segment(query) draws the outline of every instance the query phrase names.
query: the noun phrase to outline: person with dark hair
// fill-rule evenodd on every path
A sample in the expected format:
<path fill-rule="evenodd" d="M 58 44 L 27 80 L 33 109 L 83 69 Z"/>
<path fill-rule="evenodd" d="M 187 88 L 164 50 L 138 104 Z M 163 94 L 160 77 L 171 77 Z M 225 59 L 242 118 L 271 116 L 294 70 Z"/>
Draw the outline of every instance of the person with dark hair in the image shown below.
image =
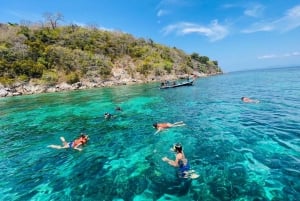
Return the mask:
<path fill-rule="evenodd" d="M 251 99 L 247 97 L 241 97 L 241 100 L 246 103 L 259 103 L 259 101 L 257 100 Z"/>
<path fill-rule="evenodd" d="M 60 137 L 61 141 L 62 141 L 62 145 L 49 145 L 48 147 L 56 149 L 63 149 L 72 148 L 80 151 L 83 149 L 79 148 L 79 147 L 86 144 L 89 139 L 88 136 L 89 135 L 81 134 L 78 138 L 73 141 L 69 142 L 66 142 L 66 141 L 64 137 Z"/>
<path fill-rule="evenodd" d="M 156 130 L 157 128 L 157 131 L 153 134 L 156 134 L 161 131 L 168 128 L 177 127 L 187 125 L 182 122 L 184 121 L 179 121 L 181 122 L 176 122 L 172 124 L 173 123 L 154 123 L 153 126 Z"/>
<path fill-rule="evenodd" d="M 114 115 L 111 114 L 107 112 L 104 114 L 104 118 L 107 119 L 111 119 Z"/>
<path fill-rule="evenodd" d="M 122 108 L 119 106 L 118 106 L 114 109 L 117 111 L 122 111 Z"/>
<path fill-rule="evenodd" d="M 180 143 L 176 143 L 175 145 L 174 143 L 172 150 L 177 153 L 176 154 L 175 160 L 172 160 L 166 157 L 163 157 L 162 160 L 172 166 L 178 168 L 178 176 L 181 178 L 193 178 L 191 179 L 197 178 L 200 176 L 194 172 L 196 171 L 191 170 L 187 159 L 184 154 L 182 146 Z"/>

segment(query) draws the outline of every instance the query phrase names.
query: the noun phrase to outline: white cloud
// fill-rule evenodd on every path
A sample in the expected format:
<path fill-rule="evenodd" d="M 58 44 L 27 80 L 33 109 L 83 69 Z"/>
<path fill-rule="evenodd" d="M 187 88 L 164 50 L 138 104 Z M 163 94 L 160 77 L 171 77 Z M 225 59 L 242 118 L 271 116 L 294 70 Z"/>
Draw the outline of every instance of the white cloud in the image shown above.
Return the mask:
<path fill-rule="evenodd" d="M 279 57 L 277 55 L 271 54 L 272 55 L 267 55 L 259 56 L 256 58 L 261 59 L 269 59 Z"/>
<path fill-rule="evenodd" d="M 300 56 L 300 52 L 294 52 L 290 55 L 295 56 Z"/>
<path fill-rule="evenodd" d="M 263 10 L 264 12 L 264 7 L 262 5 L 258 4 L 251 7 L 252 8 L 247 8 L 244 12 L 245 15 L 252 17 L 258 17 L 262 16 Z"/>
<path fill-rule="evenodd" d="M 284 53 L 279 55 L 271 54 L 260 56 L 257 57 L 257 59 L 271 59 L 278 58 L 289 57 L 296 56 L 300 56 L 300 52 L 295 51 L 297 52 L 288 53 Z"/>
<path fill-rule="evenodd" d="M 299 5 L 292 8 L 287 11 L 285 16 L 280 19 L 276 22 L 278 25 L 279 26 L 283 26 L 283 30 L 281 31 L 288 31 L 296 28 L 300 26 L 300 5 Z"/>
<path fill-rule="evenodd" d="M 250 3 L 243 3 L 239 2 L 241 3 L 229 4 L 225 4 L 221 5 L 221 8 L 226 9 L 238 9 L 240 8 L 245 9 L 243 13 L 244 13 L 244 15 L 252 17 L 261 17 L 263 14 L 265 7 L 263 5 L 255 3 L 256 4 Z"/>
<path fill-rule="evenodd" d="M 299 27 L 300 25 L 300 5 L 298 5 L 288 10 L 287 11 L 281 18 L 271 21 L 267 21 L 255 23 L 249 28 L 242 31 L 244 33 L 251 33 L 265 31 L 273 31 L 286 32 L 294 29 Z"/>
<path fill-rule="evenodd" d="M 169 12 L 169 11 L 162 9 L 161 9 L 157 12 L 157 16 L 160 17 L 168 14 Z"/>
<path fill-rule="evenodd" d="M 196 34 L 203 35 L 209 38 L 211 42 L 212 41 L 215 41 L 220 40 L 224 38 L 228 35 L 228 30 L 226 26 L 223 26 L 219 24 L 217 20 L 213 20 L 210 25 L 206 26 L 204 26 L 192 23 L 184 22 L 179 23 L 171 25 L 168 26 L 163 29 L 163 33 L 166 35 L 171 33 L 174 32 L 179 35 L 184 35 L 196 33 Z"/>
<path fill-rule="evenodd" d="M 240 7 L 238 5 L 234 4 L 225 4 L 221 5 L 221 8 L 227 9 L 231 8 Z"/>
<path fill-rule="evenodd" d="M 156 12 L 157 17 L 161 17 L 173 13 L 174 9 L 182 8 L 190 4 L 185 0 L 161 0 L 156 7 L 157 13 Z"/>
<path fill-rule="evenodd" d="M 259 22 L 261 23 L 257 23 L 253 24 L 251 28 L 245 29 L 240 32 L 245 33 L 263 32 L 271 31 L 277 28 L 273 25 L 275 24 L 269 23 Z"/>
<path fill-rule="evenodd" d="M 292 8 L 287 11 L 286 16 L 295 17 L 300 17 L 300 5 L 298 5 Z"/>

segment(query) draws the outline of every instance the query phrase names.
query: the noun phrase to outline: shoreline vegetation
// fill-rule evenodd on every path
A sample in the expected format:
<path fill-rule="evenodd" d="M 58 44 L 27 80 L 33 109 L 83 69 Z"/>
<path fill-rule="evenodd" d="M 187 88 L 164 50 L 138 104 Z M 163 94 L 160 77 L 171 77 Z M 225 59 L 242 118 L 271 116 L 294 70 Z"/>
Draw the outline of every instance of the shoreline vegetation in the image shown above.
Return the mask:
<path fill-rule="evenodd" d="M 54 14 L 49 13 L 44 16 L 44 21 L 39 23 L 23 22 L 21 24 L 11 23 L 4 24 L 0 23 L 0 97 L 6 97 L 32 94 L 64 91 L 124 85 L 138 84 L 171 80 L 185 79 L 188 77 L 201 77 L 213 75 L 224 74 L 218 65 L 218 61 L 212 61 L 206 56 L 201 56 L 197 53 L 187 54 L 183 51 L 174 47 L 168 47 L 164 45 L 156 43 L 151 39 L 137 38 L 129 34 L 118 31 L 110 31 L 100 29 L 94 26 L 86 27 L 82 27 L 75 24 L 58 26 L 58 22 L 62 19 L 62 15 L 58 13 Z"/>

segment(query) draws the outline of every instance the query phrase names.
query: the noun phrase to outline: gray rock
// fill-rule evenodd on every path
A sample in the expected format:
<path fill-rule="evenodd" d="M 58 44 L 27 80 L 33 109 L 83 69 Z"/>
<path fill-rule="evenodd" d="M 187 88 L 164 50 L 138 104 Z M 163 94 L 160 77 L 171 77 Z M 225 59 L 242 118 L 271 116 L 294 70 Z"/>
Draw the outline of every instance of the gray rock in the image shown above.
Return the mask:
<path fill-rule="evenodd" d="M 0 97 L 6 97 L 8 95 L 8 91 L 5 89 L 4 88 L 0 88 Z"/>

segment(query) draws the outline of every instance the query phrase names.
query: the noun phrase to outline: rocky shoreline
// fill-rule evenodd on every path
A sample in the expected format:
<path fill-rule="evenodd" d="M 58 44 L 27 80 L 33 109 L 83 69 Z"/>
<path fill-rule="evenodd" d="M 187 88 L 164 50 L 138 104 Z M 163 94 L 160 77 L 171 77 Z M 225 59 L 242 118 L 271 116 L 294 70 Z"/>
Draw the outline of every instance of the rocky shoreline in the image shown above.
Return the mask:
<path fill-rule="evenodd" d="M 79 82 L 72 84 L 68 84 L 64 82 L 54 85 L 44 85 L 38 84 L 32 81 L 25 83 L 18 82 L 9 87 L 6 87 L 0 84 L 0 97 L 8 97 L 25 95 L 45 93 L 49 93 L 65 91 L 79 90 L 86 89 L 106 87 L 125 85 L 140 84 L 155 82 L 160 82 L 163 80 L 171 80 L 185 78 L 190 75 L 169 75 L 161 77 L 149 77 L 146 79 L 140 78 L 134 79 L 127 76 L 123 76 L 118 74 L 114 74 L 112 78 L 106 80 L 100 79 L 84 79 Z M 208 75 L 194 71 L 193 76 L 198 77 L 204 77 L 208 76 Z"/>
<path fill-rule="evenodd" d="M 133 80 L 120 80 L 118 81 L 108 80 L 100 82 L 92 82 L 84 80 L 73 84 L 69 84 L 65 82 L 52 86 L 46 85 L 40 85 L 32 83 L 15 83 L 13 86 L 9 87 L 5 87 L 0 85 L 0 97 L 7 97 L 25 95 L 44 93 L 49 93 L 65 91 L 80 90 L 84 89 L 97 88 L 115 86 L 123 85 L 127 85 L 141 83 L 148 83 L 141 80 L 137 80 L 131 79 Z"/>

